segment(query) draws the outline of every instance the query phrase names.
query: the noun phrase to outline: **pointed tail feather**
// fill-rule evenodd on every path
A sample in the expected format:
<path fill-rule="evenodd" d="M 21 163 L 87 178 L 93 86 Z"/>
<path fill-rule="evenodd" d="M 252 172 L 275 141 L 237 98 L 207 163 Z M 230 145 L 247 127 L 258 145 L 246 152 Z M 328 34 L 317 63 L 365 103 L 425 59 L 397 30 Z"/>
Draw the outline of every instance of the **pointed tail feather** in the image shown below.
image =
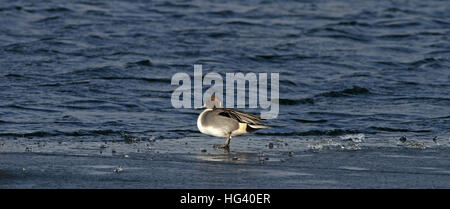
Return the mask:
<path fill-rule="evenodd" d="M 254 129 L 267 129 L 272 127 L 268 126 L 267 126 L 259 124 L 249 124 L 247 125 Z"/>

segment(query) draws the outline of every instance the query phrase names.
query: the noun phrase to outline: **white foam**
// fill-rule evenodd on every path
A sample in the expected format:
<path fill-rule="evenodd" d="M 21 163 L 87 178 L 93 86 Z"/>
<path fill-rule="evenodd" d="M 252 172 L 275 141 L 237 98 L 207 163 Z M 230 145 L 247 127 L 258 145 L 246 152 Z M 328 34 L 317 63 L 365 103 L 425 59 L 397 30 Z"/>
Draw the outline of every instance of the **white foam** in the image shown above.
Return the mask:
<path fill-rule="evenodd" d="M 339 137 L 343 140 L 347 140 L 352 141 L 356 143 L 360 143 L 361 142 L 365 139 L 365 135 L 361 133 L 357 134 L 349 134 L 341 136 Z"/>

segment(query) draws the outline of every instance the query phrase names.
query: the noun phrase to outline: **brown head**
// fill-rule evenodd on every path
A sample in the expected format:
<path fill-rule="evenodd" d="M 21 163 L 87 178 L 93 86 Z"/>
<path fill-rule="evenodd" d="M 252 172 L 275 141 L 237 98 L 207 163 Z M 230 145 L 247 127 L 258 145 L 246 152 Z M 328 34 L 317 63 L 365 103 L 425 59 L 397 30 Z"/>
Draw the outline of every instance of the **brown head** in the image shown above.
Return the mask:
<path fill-rule="evenodd" d="M 204 106 L 209 109 L 218 108 L 222 108 L 222 104 L 221 100 L 218 97 L 212 96 L 210 98 L 206 100 Z"/>

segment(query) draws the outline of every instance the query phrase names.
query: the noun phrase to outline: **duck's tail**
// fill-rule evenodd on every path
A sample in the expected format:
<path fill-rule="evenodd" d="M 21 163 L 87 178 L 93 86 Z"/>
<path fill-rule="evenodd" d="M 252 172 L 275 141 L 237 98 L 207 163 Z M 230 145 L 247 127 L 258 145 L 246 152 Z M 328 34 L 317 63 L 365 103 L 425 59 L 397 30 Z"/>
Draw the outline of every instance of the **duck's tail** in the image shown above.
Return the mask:
<path fill-rule="evenodd" d="M 262 129 L 267 129 L 272 127 L 268 126 L 267 126 L 259 124 L 247 124 L 246 130 L 249 134 L 250 133 L 257 130 Z"/>
<path fill-rule="evenodd" d="M 272 127 L 264 125 L 258 124 L 248 124 L 248 126 L 252 127 L 250 128 L 259 129 L 267 129 Z"/>

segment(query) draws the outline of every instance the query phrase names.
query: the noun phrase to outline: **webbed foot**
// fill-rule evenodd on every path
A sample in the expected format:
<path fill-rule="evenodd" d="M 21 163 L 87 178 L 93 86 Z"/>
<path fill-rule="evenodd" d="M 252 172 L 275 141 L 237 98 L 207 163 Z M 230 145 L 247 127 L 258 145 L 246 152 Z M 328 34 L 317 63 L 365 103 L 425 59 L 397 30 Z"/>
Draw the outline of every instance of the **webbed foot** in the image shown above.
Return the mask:
<path fill-rule="evenodd" d="M 213 147 L 217 149 L 229 149 L 229 145 L 225 144 L 214 144 L 214 146 Z"/>

